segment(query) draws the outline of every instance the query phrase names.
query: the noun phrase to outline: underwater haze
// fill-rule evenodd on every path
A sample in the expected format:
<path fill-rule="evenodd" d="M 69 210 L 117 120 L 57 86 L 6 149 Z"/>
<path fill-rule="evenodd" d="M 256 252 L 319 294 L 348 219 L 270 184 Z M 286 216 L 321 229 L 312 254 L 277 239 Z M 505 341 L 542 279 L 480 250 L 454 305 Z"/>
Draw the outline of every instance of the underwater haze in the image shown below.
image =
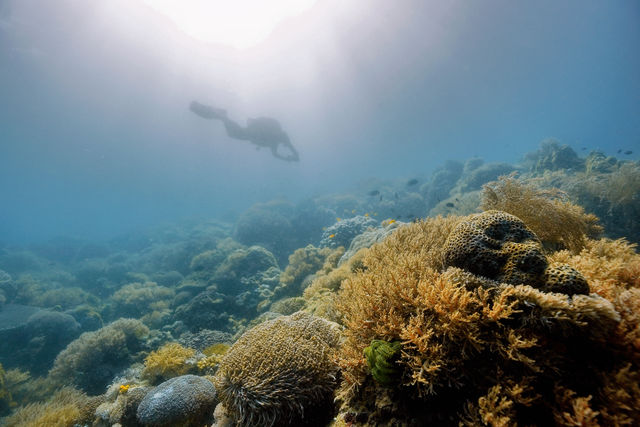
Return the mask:
<path fill-rule="evenodd" d="M 0 425 L 10 427 L 183 427 L 550 426 L 640 426 L 640 1 L 379 0 L 0 0 Z"/>
<path fill-rule="evenodd" d="M 167 221 L 193 217 L 232 218 L 256 202 L 282 197 L 294 202 L 316 195 L 346 190 L 364 180 L 425 177 L 446 160 L 479 156 L 488 161 L 516 161 L 550 136 L 578 150 L 584 147 L 614 154 L 618 149 L 640 151 L 640 7 L 637 2 L 562 1 L 510 2 L 319 0 L 309 9 L 282 21 L 265 41 L 243 50 L 198 40 L 184 33 L 171 19 L 139 0 L 0 0 L 0 241 L 21 244 L 63 235 L 101 239 Z M 300 154 L 300 162 L 284 162 L 248 142 L 230 139 L 220 122 L 203 120 L 187 108 L 192 100 L 224 109 L 241 125 L 250 117 L 270 116 L 278 120 Z"/>

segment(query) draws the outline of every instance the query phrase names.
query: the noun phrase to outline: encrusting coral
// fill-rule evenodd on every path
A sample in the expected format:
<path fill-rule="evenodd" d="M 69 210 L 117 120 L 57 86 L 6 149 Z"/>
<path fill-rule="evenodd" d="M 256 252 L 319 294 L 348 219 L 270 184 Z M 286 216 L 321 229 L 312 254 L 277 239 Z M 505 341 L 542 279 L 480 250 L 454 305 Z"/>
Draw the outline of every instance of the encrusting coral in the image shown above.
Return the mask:
<path fill-rule="evenodd" d="M 640 423 L 640 409 L 635 403 L 640 397 L 637 381 L 640 373 L 637 349 L 618 329 L 627 317 L 627 333 L 638 327 L 639 306 L 625 306 L 633 315 L 623 314 L 619 303 L 595 294 L 550 292 L 543 286 L 538 289 L 526 282 L 506 283 L 446 264 L 447 237 L 456 227 L 474 217 L 431 218 L 402 227 L 383 242 L 368 249 L 362 261 L 364 266 L 344 280 L 338 296 L 338 305 L 345 327 L 345 341 L 338 356 L 343 378 L 338 396 L 343 402 L 338 419 L 339 425 L 516 425 L 588 425 L 581 422 L 615 425 Z M 364 352 L 376 340 L 403 343 L 395 368 L 399 371 L 397 387 L 384 386 L 373 380 Z M 577 268 L 577 263 L 551 257 L 550 265 L 564 262 Z M 538 237 L 521 229 L 519 233 L 535 241 Z M 558 276 L 573 271 L 564 266 L 558 270 Z M 543 282 L 545 268 L 538 271 Z M 638 290 L 634 287 L 616 293 Z"/>
<path fill-rule="evenodd" d="M 337 367 L 331 359 L 340 337 L 337 325 L 303 312 L 299 312 L 289 316 L 283 316 L 262 323 L 245 333 L 226 353 L 214 378 L 214 382 L 221 402 L 237 425 L 245 426 L 296 425 L 306 425 L 332 414 L 332 408 L 333 392 L 337 379 Z"/>

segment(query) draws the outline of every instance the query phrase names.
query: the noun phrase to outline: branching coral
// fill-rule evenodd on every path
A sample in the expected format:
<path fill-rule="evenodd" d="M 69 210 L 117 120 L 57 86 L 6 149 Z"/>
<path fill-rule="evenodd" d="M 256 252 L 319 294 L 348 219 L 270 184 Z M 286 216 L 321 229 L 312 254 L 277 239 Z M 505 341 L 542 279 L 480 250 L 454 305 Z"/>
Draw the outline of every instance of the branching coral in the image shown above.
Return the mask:
<path fill-rule="evenodd" d="M 303 295 L 306 301 L 306 311 L 320 317 L 336 322 L 340 322 L 338 313 L 335 308 L 336 300 L 336 291 L 340 288 L 341 282 L 359 269 L 363 268 L 362 259 L 368 249 L 364 248 L 358 252 L 338 267 L 331 270 L 323 268 L 323 271 L 318 273 L 315 279 L 305 290 Z"/>
<path fill-rule="evenodd" d="M 174 377 L 187 374 L 194 369 L 196 362 L 194 357 L 197 351 L 184 347 L 177 343 L 168 343 L 157 350 L 152 352 L 145 358 L 144 369 L 142 372 L 142 377 L 147 379 L 153 384 L 157 384 Z"/>
<path fill-rule="evenodd" d="M 602 228 L 597 224 L 598 218 L 594 215 L 585 213 L 583 208 L 568 201 L 568 195 L 557 189 L 543 190 L 519 180 L 512 175 L 502 177 L 497 181 L 491 182 L 485 185 L 481 206 L 482 210 L 500 210 L 516 216 L 522 220 L 541 240 L 546 245 L 555 248 L 566 248 L 574 252 L 579 252 L 584 246 L 586 237 L 594 237 L 602 233 Z"/>
<path fill-rule="evenodd" d="M 280 277 L 280 284 L 276 289 L 274 293 L 276 298 L 283 295 L 296 295 L 301 291 L 300 286 L 305 278 L 323 268 L 324 264 L 328 257 L 337 252 L 343 252 L 326 247 L 322 248 L 317 248 L 312 245 L 309 245 L 304 248 L 297 249 L 294 253 L 289 256 L 289 263 Z M 289 288 L 289 292 L 285 291 Z"/>
<path fill-rule="evenodd" d="M 611 380 L 611 373 L 626 368 L 628 376 L 635 378 L 640 372 L 632 347 L 616 333 L 623 316 L 613 302 L 594 294 L 566 296 L 560 293 L 552 293 L 523 284 L 505 284 L 453 267 L 443 268 L 443 247 L 447 236 L 463 218 L 437 218 L 403 227 L 382 243 L 372 247 L 362 261 L 365 267 L 344 280 L 338 298 L 338 307 L 344 317 L 345 339 L 339 359 L 344 374 L 339 396 L 344 402 L 341 418 L 346 421 L 361 423 L 386 423 L 412 419 L 423 424 L 445 420 L 451 425 L 471 418 L 472 424 L 511 425 L 518 423 L 546 425 L 564 421 L 625 419 L 640 423 L 640 410 L 612 403 L 611 395 L 621 383 Z M 402 352 L 397 364 L 402 371 L 397 388 L 383 392 L 372 381 L 363 351 L 373 340 L 402 341 Z M 378 388 L 375 399 L 383 399 L 373 408 L 362 402 L 373 386 Z M 625 402 L 636 396 L 633 388 Z M 390 398 L 394 406 L 384 405 Z M 370 409 L 358 412 L 363 405 Z"/>
<path fill-rule="evenodd" d="M 587 240 L 585 249 L 577 255 L 573 255 L 567 251 L 561 251 L 550 256 L 551 260 L 568 264 L 582 273 L 589 283 L 591 291 L 596 293 L 613 302 L 621 317 L 621 321 L 618 326 L 617 333 L 621 340 L 635 350 L 636 358 L 640 361 L 640 255 L 635 251 L 636 247 L 623 239 L 614 240 L 606 239 L 599 240 Z"/>
<path fill-rule="evenodd" d="M 337 368 L 331 358 L 334 347 L 338 344 L 339 333 L 335 325 L 305 313 L 299 312 L 291 316 L 284 316 L 260 324 L 247 332 L 228 350 L 213 380 L 221 401 L 238 425 L 300 425 L 320 416 L 327 416 L 326 406 L 331 405 L 333 389 L 336 383 Z M 324 409 L 324 413 L 313 412 Z"/>

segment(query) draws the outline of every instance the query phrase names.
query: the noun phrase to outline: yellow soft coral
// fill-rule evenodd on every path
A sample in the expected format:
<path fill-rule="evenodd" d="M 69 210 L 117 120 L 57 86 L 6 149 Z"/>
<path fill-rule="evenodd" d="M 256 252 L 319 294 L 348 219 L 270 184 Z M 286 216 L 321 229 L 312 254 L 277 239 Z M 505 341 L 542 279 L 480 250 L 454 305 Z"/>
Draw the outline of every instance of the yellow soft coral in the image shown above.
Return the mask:
<path fill-rule="evenodd" d="M 156 384 L 171 378 L 189 373 L 194 368 L 195 362 L 194 357 L 196 353 L 195 349 L 186 348 L 177 343 L 168 343 L 157 350 L 150 353 L 145 360 L 144 364 L 143 377 Z"/>
<path fill-rule="evenodd" d="M 507 212 L 520 218 L 541 240 L 545 245 L 554 248 L 566 248 L 575 253 L 580 251 L 584 246 L 586 237 L 598 236 L 603 230 L 597 223 L 599 219 L 594 215 L 585 213 L 583 208 L 570 202 L 567 195 L 558 189 L 543 190 L 529 183 L 516 179 L 513 174 L 485 185 L 481 206 L 482 210 L 498 210 Z"/>
<path fill-rule="evenodd" d="M 4 420 L 5 425 L 9 427 L 39 427 L 43 426 L 58 427 L 71 427 L 75 425 L 79 425 L 90 424 L 93 420 L 94 411 L 102 400 L 102 397 L 88 397 L 84 394 L 70 387 L 64 387 L 56 392 L 47 402 L 32 403 L 22 407 L 9 417 Z"/>

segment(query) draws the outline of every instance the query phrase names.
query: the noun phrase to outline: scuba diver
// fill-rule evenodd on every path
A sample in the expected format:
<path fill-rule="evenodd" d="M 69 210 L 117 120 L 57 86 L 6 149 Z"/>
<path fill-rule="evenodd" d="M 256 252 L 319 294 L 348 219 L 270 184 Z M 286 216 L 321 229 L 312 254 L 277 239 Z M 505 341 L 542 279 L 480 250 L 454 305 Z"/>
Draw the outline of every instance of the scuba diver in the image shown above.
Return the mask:
<path fill-rule="evenodd" d="M 236 122 L 228 118 L 226 110 L 212 107 L 193 101 L 190 105 L 190 110 L 197 115 L 203 118 L 211 120 L 219 120 L 223 122 L 228 136 L 235 139 L 249 141 L 257 146 L 256 148 L 269 147 L 273 156 L 286 161 L 299 161 L 299 157 L 298 153 L 292 145 L 288 136 L 282 129 L 278 121 L 272 118 L 265 117 L 253 118 L 247 119 L 247 124 L 244 128 Z M 283 154 L 278 151 L 278 145 L 282 145 L 288 153 Z"/>

